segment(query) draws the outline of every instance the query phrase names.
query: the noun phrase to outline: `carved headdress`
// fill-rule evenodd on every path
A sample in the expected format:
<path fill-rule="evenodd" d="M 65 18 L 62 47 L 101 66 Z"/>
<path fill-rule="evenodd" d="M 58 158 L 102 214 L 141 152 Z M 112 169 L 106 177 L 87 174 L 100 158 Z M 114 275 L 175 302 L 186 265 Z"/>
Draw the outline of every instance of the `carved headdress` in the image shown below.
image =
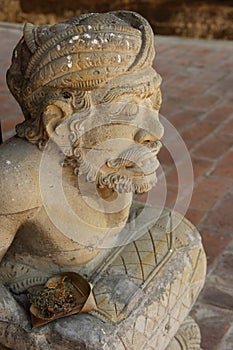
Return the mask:
<path fill-rule="evenodd" d="M 47 100 L 49 95 L 68 90 L 79 91 L 85 95 L 87 91 L 93 91 L 98 88 L 103 90 L 101 94 L 104 102 L 110 101 L 114 90 L 117 89 L 119 95 L 129 92 L 129 86 L 135 91 L 139 90 L 142 97 L 151 96 L 160 83 L 160 76 L 151 68 L 154 55 L 154 36 L 151 28 L 147 21 L 137 13 L 126 11 L 118 11 L 100 14 L 85 14 L 67 21 L 59 23 L 53 26 L 48 25 L 38 26 L 29 23 L 25 25 L 23 37 L 13 53 L 12 64 L 7 74 L 7 82 L 12 93 L 21 106 L 26 120 L 38 119 L 38 106 Z M 93 98 L 93 103 L 99 103 Z"/>

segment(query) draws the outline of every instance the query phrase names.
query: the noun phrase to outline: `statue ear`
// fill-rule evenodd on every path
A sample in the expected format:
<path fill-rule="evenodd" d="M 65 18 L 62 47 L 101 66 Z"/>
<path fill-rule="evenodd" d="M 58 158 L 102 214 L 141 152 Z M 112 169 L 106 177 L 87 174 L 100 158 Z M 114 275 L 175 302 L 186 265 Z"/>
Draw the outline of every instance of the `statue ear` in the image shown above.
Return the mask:
<path fill-rule="evenodd" d="M 65 151 L 70 149 L 69 134 L 70 134 L 67 125 L 66 121 L 71 114 L 67 115 L 68 111 L 64 111 L 61 107 L 63 107 L 55 104 L 50 104 L 45 107 L 43 114 L 43 121 L 45 129 L 50 139 L 51 139 L 61 148 L 64 153 Z"/>
<path fill-rule="evenodd" d="M 52 100 L 54 101 L 49 101 L 49 103 L 44 107 L 43 114 L 43 123 L 46 130 L 49 136 L 50 136 L 55 132 L 59 125 L 69 118 L 72 114 L 73 113 L 72 108 L 70 105 L 63 101 L 57 100 Z"/>
<path fill-rule="evenodd" d="M 43 114 L 43 123 L 46 130 L 50 138 L 55 131 L 58 125 L 62 122 L 64 115 L 64 114 L 61 108 L 55 105 L 51 104 L 45 107 Z"/>
<path fill-rule="evenodd" d="M 51 138 L 62 150 L 65 154 L 69 151 L 70 147 L 69 135 L 70 135 L 69 129 L 66 122 L 73 113 L 72 107 L 67 103 L 63 101 L 59 100 L 50 100 L 47 105 L 44 106 L 43 114 L 42 119 L 44 126 L 49 138 Z"/>

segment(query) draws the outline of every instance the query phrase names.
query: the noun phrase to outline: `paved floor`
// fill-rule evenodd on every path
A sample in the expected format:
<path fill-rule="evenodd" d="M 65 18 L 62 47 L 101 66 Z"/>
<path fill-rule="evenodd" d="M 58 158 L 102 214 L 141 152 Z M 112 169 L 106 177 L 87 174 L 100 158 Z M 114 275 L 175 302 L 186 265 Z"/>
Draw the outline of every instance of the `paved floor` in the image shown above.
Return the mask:
<path fill-rule="evenodd" d="M 173 124 L 184 140 L 192 160 L 194 175 L 194 189 L 192 199 L 186 216 L 197 226 L 202 236 L 208 260 L 208 273 L 205 286 L 192 312 L 194 317 L 201 327 L 203 350 L 233 350 L 233 228 L 232 211 L 233 203 L 232 198 L 233 172 L 232 168 L 233 158 L 233 99 L 232 95 L 233 79 L 233 46 L 231 42 L 211 41 L 160 37 L 156 39 L 157 55 L 155 61 L 155 67 L 163 78 L 162 90 L 163 94 L 163 106 L 161 110 L 162 115 Z M 19 30 L 0 27 L 1 50 L 0 55 L 0 68 L 1 72 L 0 81 L 0 118 L 2 122 L 3 136 L 5 140 L 14 133 L 14 125 L 23 119 L 18 106 L 7 90 L 5 83 L 5 71 L 9 65 L 12 48 L 20 36 Z M 168 148 L 168 142 L 164 142 L 164 146 L 160 154 L 160 158 L 167 183 L 167 192 L 166 205 L 173 207 L 179 192 L 179 185 L 174 156 L 171 156 L 171 144 Z M 187 204 L 186 194 L 191 186 L 189 177 L 182 187 L 183 196 L 178 200 Z M 157 192 L 153 191 L 149 198 L 150 203 L 156 202 Z M 185 161 L 184 153 L 178 163 Z M 139 200 L 146 200 L 146 196 L 142 196 Z M 174 138 L 174 148 L 176 143 Z"/>
<path fill-rule="evenodd" d="M 164 38 L 159 38 L 157 48 L 158 54 L 154 64 L 162 76 L 164 82 L 162 87 L 164 100 L 161 112 L 176 127 L 186 144 L 192 159 L 194 174 L 194 189 L 192 199 L 186 216 L 196 225 L 201 233 L 208 260 L 208 274 L 204 289 L 193 311 L 193 315 L 200 325 L 202 336 L 202 346 L 204 350 L 233 350 L 233 210 L 232 190 L 233 180 L 233 96 L 232 92 L 233 82 L 233 47 L 232 42 L 211 42 L 199 40 Z M 177 192 L 177 173 L 171 158 L 165 148 L 161 151 L 161 162 L 166 165 L 165 169 L 171 203 Z"/>

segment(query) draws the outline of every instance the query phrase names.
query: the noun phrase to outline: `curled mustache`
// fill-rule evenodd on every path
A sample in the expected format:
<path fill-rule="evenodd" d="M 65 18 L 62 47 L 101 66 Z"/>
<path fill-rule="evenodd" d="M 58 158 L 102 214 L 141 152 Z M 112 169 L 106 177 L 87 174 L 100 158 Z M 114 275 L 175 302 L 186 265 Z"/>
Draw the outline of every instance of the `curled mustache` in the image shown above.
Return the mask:
<path fill-rule="evenodd" d="M 152 142 L 147 145 L 136 145 L 125 151 L 120 154 L 117 158 L 107 161 L 107 166 L 110 168 L 115 169 L 123 167 L 142 167 L 144 162 L 146 161 L 153 158 L 158 154 L 160 149 L 162 145 L 160 141 L 154 141 L 156 142 Z"/>

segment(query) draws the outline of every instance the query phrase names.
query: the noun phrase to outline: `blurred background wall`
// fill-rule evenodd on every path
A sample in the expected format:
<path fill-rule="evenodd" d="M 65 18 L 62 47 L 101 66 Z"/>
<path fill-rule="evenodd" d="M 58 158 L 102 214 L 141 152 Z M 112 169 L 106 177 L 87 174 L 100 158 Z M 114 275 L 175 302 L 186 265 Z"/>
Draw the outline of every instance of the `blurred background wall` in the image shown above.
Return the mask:
<path fill-rule="evenodd" d="M 0 0 L 0 21 L 15 22 L 21 23 L 28 21 L 37 24 L 41 24 L 48 23 L 53 24 L 61 20 L 65 19 L 87 12 L 104 12 L 113 10 L 124 9 L 136 11 L 140 13 L 149 20 L 156 34 L 183 36 L 213 39 L 224 39 L 233 40 L 233 0 L 171 0 L 124 0 L 61 0 Z"/>

